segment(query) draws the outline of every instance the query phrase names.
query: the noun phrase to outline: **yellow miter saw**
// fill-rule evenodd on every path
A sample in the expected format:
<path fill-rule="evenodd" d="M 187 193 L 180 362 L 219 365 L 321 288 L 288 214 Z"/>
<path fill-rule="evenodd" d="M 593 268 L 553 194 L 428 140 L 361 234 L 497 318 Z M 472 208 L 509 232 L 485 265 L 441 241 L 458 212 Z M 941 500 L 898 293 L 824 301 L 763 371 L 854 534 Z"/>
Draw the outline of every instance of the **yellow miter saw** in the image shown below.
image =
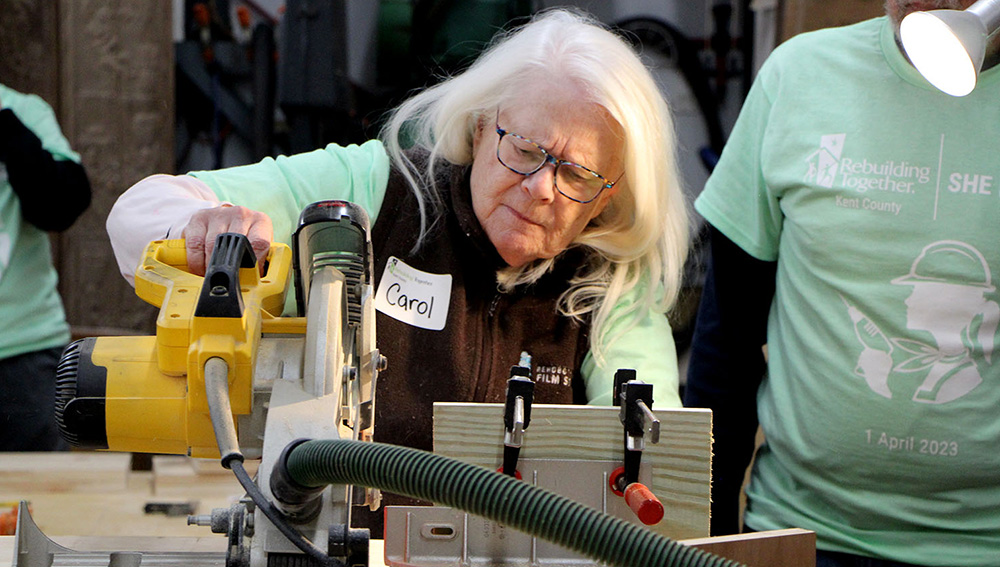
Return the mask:
<path fill-rule="evenodd" d="M 346 201 L 325 201 L 310 205 L 302 212 L 291 250 L 283 244 L 272 244 L 262 276 L 247 237 L 235 233 L 219 235 L 204 278 L 188 273 L 183 239 L 151 242 L 136 273 L 136 294 L 159 308 L 156 337 L 102 337 L 81 339 L 68 348 L 59 367 L 56 412 L 63 434 L 76 447 L 101 450 L 180 454 L 204 458 L 221 458 L 224 466 L 241 469 L 242 458 L 261 458 L 256 485 L 247 478 L 240 480 L 280 508 L 278 525 L 292 523 L 305 537 L 294 537 L 295 546 L 266 518 L 250 519 L 243 504 L 204 522 L 221 532 L 223 527 L 238 544 L 230 550 L 254 565 L 280 565 L 301 557 L 303 552 L 327 554 L 301 540 L 348 542 L 341 560 L 366 564 L 367 534 L 348 529 L 352 501 L 378 509 L 378 490 L 353 492 L 345 487 L 301 490 L 286 478 L 269 478 L 281 453 L 297 439 L 372 439 L 376 377 L 386 362 L 376 349 L 371 247 L 367 214 L 359 207 Z M 293 263 L 299 317 L 280 318 Z M 260 516 L 268 507 L 257 505 L 254 514 Z"/>

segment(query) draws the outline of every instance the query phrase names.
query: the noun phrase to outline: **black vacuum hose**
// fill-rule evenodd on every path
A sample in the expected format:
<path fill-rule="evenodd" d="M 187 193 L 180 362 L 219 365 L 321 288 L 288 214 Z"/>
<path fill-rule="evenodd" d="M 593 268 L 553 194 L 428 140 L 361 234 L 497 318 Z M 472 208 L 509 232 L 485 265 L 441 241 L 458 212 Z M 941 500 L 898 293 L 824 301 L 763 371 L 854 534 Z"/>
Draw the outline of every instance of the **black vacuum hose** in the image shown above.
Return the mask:
<path fill-rule="evenodd" d="M 317 440 L 303 442 L 287 453 L 287 470 L 291 479 L 305 487 L 317 487 L 329 484 L 343 484 L 370 487 L 438 503 L 481 516 L 563 546 L 610 566 L 631 567 L 663 566 L 682 567 L 740 567 L 737 563 L 679 543 L 641 527 L 603 513 L 567 498 L 491 470 L 425 451 L 393 445 L 345 440 Z"/>

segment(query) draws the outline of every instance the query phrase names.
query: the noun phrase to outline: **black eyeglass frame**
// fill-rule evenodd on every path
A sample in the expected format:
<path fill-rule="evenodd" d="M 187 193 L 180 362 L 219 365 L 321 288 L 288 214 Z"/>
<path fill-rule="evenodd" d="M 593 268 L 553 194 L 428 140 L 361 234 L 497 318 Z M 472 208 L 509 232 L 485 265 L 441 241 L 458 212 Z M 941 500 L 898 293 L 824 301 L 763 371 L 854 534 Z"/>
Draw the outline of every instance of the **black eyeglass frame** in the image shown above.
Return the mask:
<path fill-rule="evenodd" d="M 526 177 L 534 174 L 550 163 L 556 167 L 553 173 L 553 185 L 558 193 L 574 202 L 585 204 L 592 202 L 600 196 L 605 190 L 610 189 L 616 185 L 624 175 L 624 172 L 612 183 L 606 177 L 591 169 L 571 161 L 559 159 L 554 156 L 541 145 L 527 138 L 501 128 L 499 124 L 499 109 L 495 126 L 498 139 L 496 155 L 499 163 L 511 171 Z M 602 186 L 590 199 L 584 200 L 572 197 L 561 190 L 557 184 L 558 168 L 563 165 L 568 165 L 585 170 L 603 182 Z M 518 171 L 504 162 L 500 156 L 500 145 L 504 136 L 509 135 L 534 146 L 546 157 L 536 168 L 529 172 Z"/>

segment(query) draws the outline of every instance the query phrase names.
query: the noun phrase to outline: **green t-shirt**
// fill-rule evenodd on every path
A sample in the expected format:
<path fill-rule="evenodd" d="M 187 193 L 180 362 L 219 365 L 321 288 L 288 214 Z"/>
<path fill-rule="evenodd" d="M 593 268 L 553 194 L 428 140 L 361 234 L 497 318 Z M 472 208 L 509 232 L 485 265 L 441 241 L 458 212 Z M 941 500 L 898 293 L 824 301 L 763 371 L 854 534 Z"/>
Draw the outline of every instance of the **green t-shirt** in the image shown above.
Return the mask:
<path fill-rule="evenodd" d="M 795 526 L 818 531 L 818 547 L 922 565 L 975 566 L 1000 565 L 1000 365 L 996 361 L 1000 300 L 992 270 L 1000 268 L 1000 164 L 995 147 L 1000 135 L 1000 69 L 983 73 L 976 91 L 959 99 L 935 91 L 907 62 L 897 48 L 886 17 L 846 27 L 799 35 L 777 48 L 760 71 L 718 165 L 695 207 L 705 218 L 755 258 L 778 262 L 775 297 L 768 321 L 769 369 L 758 395 L 758 412 L 767 442 L 759 454 L 748 490 L 747 525 L 760 530 Z"/>
<path fill-rule="evenodd" d="M 8 180 L 6 164 L 0 161 L 0 359 L 64 345 L 70 341 L 70 332 L 57 287 L 57 274 L 53 266 L 48 233 L 23 220 L 20 202 Z M 0 84 L 0 108 L 10 109 L 24 125 L 40 139 L 42 146 L 58 160 L 70 160 L 79 163 L 80 156 L 72 151 L 68 142 L 63 135 L 51 107 L 37 95 L 26 95 Z"/>

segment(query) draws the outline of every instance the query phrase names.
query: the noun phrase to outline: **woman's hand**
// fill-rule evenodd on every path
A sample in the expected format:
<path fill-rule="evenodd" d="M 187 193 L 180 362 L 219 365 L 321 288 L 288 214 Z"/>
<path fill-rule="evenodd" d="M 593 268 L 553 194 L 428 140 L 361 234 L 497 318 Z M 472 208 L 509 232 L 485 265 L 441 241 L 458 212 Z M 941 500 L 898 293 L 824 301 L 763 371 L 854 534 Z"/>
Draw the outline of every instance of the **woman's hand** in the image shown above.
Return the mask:
<path fill-rule="evenodd" d="M 216 239 L 219 234 L 233 232 L 246 235 L 255 253 L 258 267 L 263 267 L 262 261 L 268 253 L 273 237 L 273 229 L 271 220 L 266 214 L 239 206 L 223 205 L 218 207 L 202 210 L 194 214 L 181 234 L 186 241 L 186 248 L 188 268 L 194 274 L 203 276 L 214 249 Z"/>

